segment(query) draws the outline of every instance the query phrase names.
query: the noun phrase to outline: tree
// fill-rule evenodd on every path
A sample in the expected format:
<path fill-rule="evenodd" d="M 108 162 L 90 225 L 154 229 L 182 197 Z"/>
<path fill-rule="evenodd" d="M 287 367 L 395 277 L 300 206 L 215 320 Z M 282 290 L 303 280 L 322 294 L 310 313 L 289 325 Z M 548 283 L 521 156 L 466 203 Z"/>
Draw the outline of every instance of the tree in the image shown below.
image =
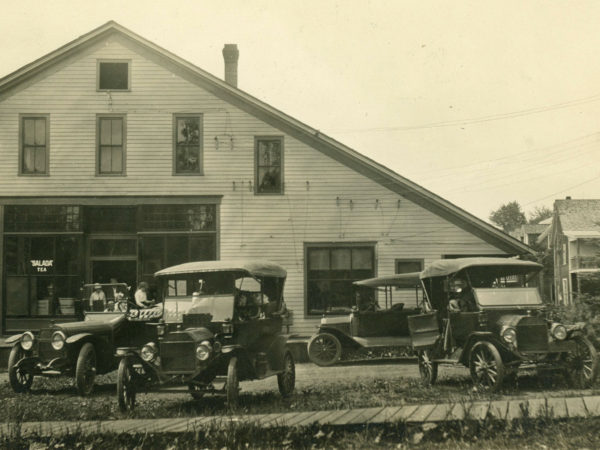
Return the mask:
<path fill-rule="evenodd" d="M 536 206 L 533 210 L 529 215 L 529 219 L 528 224 L 538 224 L 542 221 L 553 216 L 553 210 L 545 206 Z"/>
<path fill-rule="evenodd" d="M 513 201 L 499 207 L 497 210 L 491 212 L 489 219 L 495 224 L 501 227 L 506 232 L 512 231 L 522 225 L 527 223 L 525 215 L 521 209 L 521 207 L 517 201 Z"/>

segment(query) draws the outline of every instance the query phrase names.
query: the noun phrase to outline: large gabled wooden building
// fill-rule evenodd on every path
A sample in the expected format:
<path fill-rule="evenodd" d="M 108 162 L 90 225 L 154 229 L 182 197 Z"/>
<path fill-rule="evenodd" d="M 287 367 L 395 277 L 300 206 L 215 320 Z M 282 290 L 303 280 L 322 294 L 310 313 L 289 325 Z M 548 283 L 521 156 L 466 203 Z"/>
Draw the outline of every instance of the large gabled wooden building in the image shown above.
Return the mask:
<path fill-rule="evenodd" d="M 285 291 L 286 302 L 293 313 L 292 332 L 310 336 L 320 316 L 351 301 L 352 280 L 418 269 L 431 260 L 462 255 L 516 255 L 530 252 L 529 247 L 418 185 L 237 88 L 237 47 L 225 45 L 225 82 L 113 22 L 109 22 L 0 80 L 0 334 L 40 327 L 52 320 L 71 320 L 70 299 L 76 297 L 83 282 L 108 281 L 113 278 L 132 284 L 150 279 L 157 269 L 192 259 L 267 258 L 285 266 L 289 273 Z M 64 306 L 61 311 L 46 301 L 51 283 Z"/>

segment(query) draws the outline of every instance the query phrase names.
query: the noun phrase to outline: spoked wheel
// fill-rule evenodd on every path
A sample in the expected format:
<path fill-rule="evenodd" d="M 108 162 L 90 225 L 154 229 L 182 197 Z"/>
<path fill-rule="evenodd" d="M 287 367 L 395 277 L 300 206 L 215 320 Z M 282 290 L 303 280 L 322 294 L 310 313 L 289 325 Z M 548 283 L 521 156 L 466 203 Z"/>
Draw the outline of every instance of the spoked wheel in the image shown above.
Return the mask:
<path fill-rule="evenodd" d="M 500 354 L 494 345 L 488 342 L 482 341 L 477 343 L 472 347 L 469 358 L 469 368 L 472 379 L 476 387 L 485 390 L 494 391 L 500 388 L 503 381 L 505 370 Z"/>
<path fill-rule="evenodd" d="M 90 395 L 93 389 L 96 372 L 96 353 L 93 344 L 87 343 L 81 347 L 76 364 L 76 386 L 80 395 L 85 396 Z"/>
<path fill-rule="evenodd" d="M 124 358 L 119 362 L 117 378 L 117 393 L 119 409 L 123 412 L 130 410 L 132 411 L 135 407 L 136 397 L 136 393 L 135 384 L 133 376 L 133 370 L 130 362 L 128 358 Z"/>
<path fill-rule="evenodd" d="M 291 353 L 287 351 L 284 357 L 284 371 L 277 375 L 278 386 L 280 394 L 285 398 L 290 396 L 294 390 L 295 384 L 295 365 L 294 360 Z"/>
<path fill-rule="evenodd" d="M 438 363 L 432 361 L 432 353 L 431 349 L 426 349 L 418 351 L 418 358 L 419 370 L 421 377 L 421 381 L 425 386 L 429 386 L 434 384 L 437 378 L 438 372 Z"/>
<path fill-rule="evenodd" d="M 239 384 L 237 362 L 237 357 L 233 356 L 229 361 L 228 367 L 226 387 L 226 394 L 227 404 L 230 409 L 234 409 L 237 407 L 239 395 Z"/>
<path fill-rule="evenodd" d="M 189 384 L 188 387 L 189 392 L 192 397 L 196 400 L 200 400 L 204 396 L 204 392 L 198 385 L 194 384 Z"/>
<path fill-rule="evenodd" d="M 598 359 L 597 352 L 592 343 L 586 337 L 575 337 L 576 349 L 566 357 L 566 361 L 567 371 L 566 369 L 567 378 L 570 384 L 577 388 L 589 388 L 596 379 L 598 370 Z"/>
<path fill-rule="evenodd" d="M 308 355 L 311 361 L 316 364 L 322 366 L 329 366 L 339 361 L 342 351 L 342 347 L 340 341 L 335 335 L 328 333 L 319 333 L 311 338 L 308 344 Z"/>
<path fill-rule="evenodd" d="M 30 390 L 34 376 L 32 372 L 22 367 L 16 368 L 15 366 L 19 361 L 27 356 L 26 352 L 25 352 L 18 343 L 11 350 L 8 362 L 8 375 L 10 384 L 14 392 L 19 393 L 27 392 Z"/>

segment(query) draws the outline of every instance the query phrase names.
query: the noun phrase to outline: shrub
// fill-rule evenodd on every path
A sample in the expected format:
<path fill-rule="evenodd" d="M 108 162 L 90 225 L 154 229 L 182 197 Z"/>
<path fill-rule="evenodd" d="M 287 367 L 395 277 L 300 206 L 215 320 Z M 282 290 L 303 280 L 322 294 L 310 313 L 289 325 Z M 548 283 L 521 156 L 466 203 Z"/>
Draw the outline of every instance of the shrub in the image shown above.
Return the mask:
<path fill-rule="evenodd" d="M 555 313 L 556 319 L 568 324 L 578 322 L 586 322 L 586 332 L 587 336 L 594 344 L 596 348 L 600 348 L 600 296 L 588 294 L 580 294 L 575 296 L 573 304 L 565 306 L 560 306 L 556 308 Z"/>

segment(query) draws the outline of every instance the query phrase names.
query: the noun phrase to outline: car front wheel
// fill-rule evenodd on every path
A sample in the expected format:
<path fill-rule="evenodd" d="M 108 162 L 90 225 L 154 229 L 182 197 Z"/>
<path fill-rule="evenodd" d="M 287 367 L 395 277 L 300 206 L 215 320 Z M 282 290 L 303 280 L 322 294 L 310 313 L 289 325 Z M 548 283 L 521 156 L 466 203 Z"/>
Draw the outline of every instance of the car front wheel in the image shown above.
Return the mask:
<path fill-rule="evenodd" d="M 338 338 L 334 335 L 330 333 L 319 333 L 311 338 L 308 344 L 308 356 L 312 362 L 320 366 L 329 366 L 339 361 L 342 351 L 342 347 Z"/>
<path fill-rule="evenodd" d="M 130 410 L 132 411 L 135 407 L 136 397 L 136 393 L 135 384 L 133 378 L 133 370 L 130 362 L 128 358 L 124 358 L 119 362 L 117 378 L 117 393 L 119 409 L 123 412 Z"/>
<path fill-rule="evenodd" d="M 576 349 L 567 356 L 567 379 L 575 388 L 589 388 L 596 379 L 598 370 L 598 359 L 597 352 L 593 345 L 587 338 L 578 336 L 574 338 L 576 345 Z"/>
<path fill-rule="evenodd" d="M 438 363 L 432 361 L 431 349 L 425 349 L 419 351 L 417 356 L 418 356 L 419 371 L 423 385 L 428 386 L 433 385 L 437 379 L 438 371 Z"/>
<path fill-rule="evenodd" d="M 294 390 L 295 384 L 295 365 L 294 360 L 291 353 L 287 351 L 284 357 L 284 371 L 278 374 L 277 377 L 278 385 L 280 393 L 284 398 L 290 396 Z"/>
<path fill-rule="evenodd" d="M 8 372 L 9 382 L 14 392 L 19 393 L 27 392 L 30 390 L 34 377 L 32 372 L 23 367 L 15 368 L 16 364 L 21 360 L 26 357 L 26 353 L 18 343 L 11 350 L 8 362 Z"/>
<path fill-rule="evenodd" d="M 493 391 L 498 390 L 502 384 L 505 370 L 501 357 L 497 349 L 492 343 L 484 341 L 480 341 L 472 347 L 469 358 L 469 366 L 470 372 L 473 382 L 476 387 L 484 390 Z"/>
<path fill-rule="evenodd" d="M 238 376 L 237 357 L 233 356 L 229 361 L 228 366 L 226 386 L 226 394 L 227 404 L 230 409 L 233 409 L 237 407 L 238 400 L 239 394 L 239 381 Z"/>
<path fill-rule="evenodd" d="M 86 343 L 81 347 L 76 364 L 76 386 L 80 395 L 85 396 L 90 395 L 93 390 L 96 371 L 96 354 L 94 346 L 90 343 Z"/>

